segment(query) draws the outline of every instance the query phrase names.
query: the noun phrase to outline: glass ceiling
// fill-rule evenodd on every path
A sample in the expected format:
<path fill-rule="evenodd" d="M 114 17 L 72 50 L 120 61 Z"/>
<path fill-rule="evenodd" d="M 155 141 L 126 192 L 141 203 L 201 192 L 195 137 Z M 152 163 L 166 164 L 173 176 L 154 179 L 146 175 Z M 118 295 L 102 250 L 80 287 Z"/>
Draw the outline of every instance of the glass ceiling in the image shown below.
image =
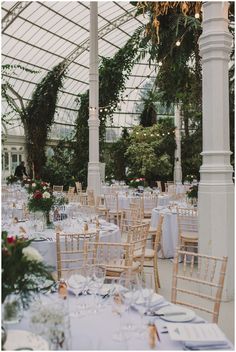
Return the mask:
<path fill-rule="evenodd" d="M 31 73 L 17 69 L 13 72 L 11 71 L 4 73 L 3 79 L 10 83 L 23 99 L 25 104 L 29 100 L 38 82 L 56 65 L 66 58 L 73 58 L 69 65 L 63 88 L 60 92 L 55 119 L 55 123 L 73 125 L 77 115 L 78 107 L 76 100 L 77 95 L 86 91 L 89 86 L 89 2 L 65 1 L 25 2 L 21 0 L 20 5 L 10 19 L 14 19 L 6 25 L 3 22 L 2 41 L 2 64 L 20 65 L 31 70 L 37 71 L 37 73 Z M 142 15 L 136 18 L 134 17 L 135 9 L 129 2 L 117 2 L 107 1 L 98 3 L 99 57 L 112 57 L 126 42 L 137 28 L 146 20 Z M 113 124 L 117 126 L 131 126 L 137 124 L 137 115 L 136 106 L 140 99 L 140 90 L 146 85 L 148 81 L 155 77 L 155 66 L 150 66 L 145 60 L 134 66 L 130 76 L 126 83 L 126 89 L 120 101 L 119 107 L 113 116 Z M 2 1 L 2 19 L 20 3 L 18 2 Z M 19 127 L 12 127 L 10 134 L 23 134 L 23 129 Z M 10 110 L 3 101 L 2 107 L 3 113 Z"/>

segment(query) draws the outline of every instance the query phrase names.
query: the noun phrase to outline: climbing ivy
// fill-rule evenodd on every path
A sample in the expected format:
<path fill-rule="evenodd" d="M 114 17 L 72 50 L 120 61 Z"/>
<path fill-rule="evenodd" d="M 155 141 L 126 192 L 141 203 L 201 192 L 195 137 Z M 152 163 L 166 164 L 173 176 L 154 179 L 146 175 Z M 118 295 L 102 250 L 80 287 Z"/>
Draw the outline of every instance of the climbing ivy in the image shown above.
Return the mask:
<path fill-rule="evenodd" d="M 103 58 L 99 68 L 99 107 L 107 107 L 106 111 L 99 112 L 100 126 L 99 130 L 100 136 L 100 160 L 103 160 L 104 141 L 106 120 L 111 117 L 116 108 L 122 93 L 125 89 L 125 83 L 130 74 L 130 73 L 135 62 L 139 60 L 139 50 L 140 46 L 145 45 L 145 42 L 140 41 L 140 37 L 143 27 L 139 27 L 122 48 L 111 58 Z M 89 157 L 89 131 L 88 127 L 89 111 L 89 91 L 87 91 L 83 94 L 80 94 L 78 99 L 79 107 L 78 116 L 76 122 L 76 146 L 74 164 L 74 169 L 78 170 L 79 174 L 78 177 L 85 185 L 87 182 L 87 168 Z"/>
<path fill-rule="evenodd" d="M 63 78 L 65 77 L 64 62 L 61 62 L 50 71 L 47 74 L 37 86 L 30 101 L 26 107 L 23 115 L 22 116 L 22 120 L 24 127 L 26 140 L 27 162 L 28 166 L 31 171 L 31 175 L 34 171 L 35 176 L 39 176 L 46 161 L 45 148 L 47 137 L 51 127 L 54 121 L 54 117 L 59 90 L 63 84 Z"/>

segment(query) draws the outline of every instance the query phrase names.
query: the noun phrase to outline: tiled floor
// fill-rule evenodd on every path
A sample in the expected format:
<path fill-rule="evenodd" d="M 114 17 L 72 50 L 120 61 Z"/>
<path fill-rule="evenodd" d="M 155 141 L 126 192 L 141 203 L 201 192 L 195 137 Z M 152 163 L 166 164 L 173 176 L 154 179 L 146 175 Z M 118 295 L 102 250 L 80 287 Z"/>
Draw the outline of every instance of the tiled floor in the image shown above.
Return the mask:
<path fill-rule="evenodd" d="M 222 302 L 220 312 L 218 325 L 229 339 L 234 344 L 234 330 L 235 332 L 234 323 L 234 300 L 229 302 Z M 158 259 L 159 274 L 160 278 L 161 286 L 159 293 L 169 300 L 171 299 L 172 274 L 172 268 L 173 262 L 169 259 Z M 151 276 L 149 273 L 151 274 L 150 268 L 144 270 L 147 274 L 147 281 L 150 280 Z M 204 313 L 200 315 L 204 318 Z M 207 320 L 207 315 L 206 318 Z"/>

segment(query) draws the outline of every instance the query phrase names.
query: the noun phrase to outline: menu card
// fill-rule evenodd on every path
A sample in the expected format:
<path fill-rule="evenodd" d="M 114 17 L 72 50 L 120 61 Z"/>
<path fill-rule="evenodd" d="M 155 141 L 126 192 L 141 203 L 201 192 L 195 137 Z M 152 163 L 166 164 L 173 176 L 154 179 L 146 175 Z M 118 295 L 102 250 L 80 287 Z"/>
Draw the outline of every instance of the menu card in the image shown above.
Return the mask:
<path fill-rule="evenodd" d="M 168 323 L 167 326 L 170 336 L 171 340 L 181 341 L 212 342 L 226 341 L 226 338 L 222 332 L 216 324 L 210 323 L 197 324 L 185 323 Z"/>

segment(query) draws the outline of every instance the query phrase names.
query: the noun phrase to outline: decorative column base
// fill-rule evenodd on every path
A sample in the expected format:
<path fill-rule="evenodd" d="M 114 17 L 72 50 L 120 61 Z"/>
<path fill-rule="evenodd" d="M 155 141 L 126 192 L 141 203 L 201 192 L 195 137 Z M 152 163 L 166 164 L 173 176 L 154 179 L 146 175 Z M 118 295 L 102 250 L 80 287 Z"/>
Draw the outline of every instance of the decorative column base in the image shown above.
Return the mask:
<path fill-rule="evenodd" d="M 88 189 L 93 190 L 95 195 L 95 196 L 100 195 L 101 191 L 100 171 L 100 164 L 95 162 L 89 162 L 88 165 Z"/>
<path fill-rule="evenodd" d="M 199 186 L 198 206 L 199 212 L 199 252 L 210 255 L 219 257 L 226 256 L 228 257 L 228 261 L 223 294 L 223 300 L 228 301 L 234 299 L 234 229 L 232 225 L 234 224 L 234 185 L 232 181 L 232 167 L 227 162 L 230 152 L 216 152 L 212 153 L 205 152 L 202 153 L 204 162 L 200 169 L 201 179 Z M 221 163 L 217 164 L 213 162 L 217 160 L 221 159 Z"/>

